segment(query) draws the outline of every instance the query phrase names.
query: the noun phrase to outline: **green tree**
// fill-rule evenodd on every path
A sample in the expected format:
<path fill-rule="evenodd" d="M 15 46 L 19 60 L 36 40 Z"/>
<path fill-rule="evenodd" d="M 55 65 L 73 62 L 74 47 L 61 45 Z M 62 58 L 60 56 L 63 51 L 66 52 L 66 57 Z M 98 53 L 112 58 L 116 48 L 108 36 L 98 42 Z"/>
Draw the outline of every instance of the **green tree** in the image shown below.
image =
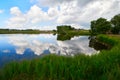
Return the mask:
<path fill-rule="evenodd" d="M 96 25 L 96 21 L 94 20 L 95 21 L 91 21 L 91 31 L 90 29 L 91 34 L 97 34 L 97 29 L 95 25 Z"/>
<path fill-rule="evenodd" d="M 110 32 L 111 28 L 111 23 L 104 18 L 99 18 L 99 19 L 92 21 L 91 22 L 91 33 L 94 34 L 105 34 L 109 32 Z"/>
<path fill-rule="evenodd" d="M 67 25 L 63 25 L 61 26 L 57 26 L 57 30 L 58 34 L 67 34 L 69 31 L 76 30 L 72 27 Z"/>
<path fill-rule="evenodd" d="M 115 35 L 116 34 L 120 33 L 120 14 L 116 15 L 111 19 L 112 26 L 113 25 L 112 31 Z"/>

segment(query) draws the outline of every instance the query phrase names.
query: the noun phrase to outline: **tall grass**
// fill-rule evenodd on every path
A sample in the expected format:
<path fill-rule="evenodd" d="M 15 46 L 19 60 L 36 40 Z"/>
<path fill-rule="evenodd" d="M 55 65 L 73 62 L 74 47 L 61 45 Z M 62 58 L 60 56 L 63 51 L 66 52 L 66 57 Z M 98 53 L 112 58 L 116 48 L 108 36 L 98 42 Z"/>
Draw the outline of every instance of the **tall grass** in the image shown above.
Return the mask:
<path fill-rule="evenodd" d="M 35 59 L 30 61 L 16 62 L 11 63 L 5 66 L 3 70 L 0 71 L 0 80 L 119 80 L 120 78 L 120 49 L 119 51 L 120 45 L 120 41 L 118 40 L 119 38 L 112 37 L 104 36 L 100 35 L 102 36 L 102 39 L 110 40 L 114 40 L 113 41 L 112 45 L 114 42 L 116 45 L 113 46 L 113 48 L 109 51 L 102 51 L 98 54 L 96 54 L 91 56 L 83 55 L 85 54 L 76 55 L 73 57 L 62 56 L 52 55 L 45 56 L 39 59 Z M 117 45 L 116 42 L 116 39 L 117 41 Z M 114 41 L 115 38 L 115 43 Z M 100 40 L 100 37 L 99 38 Z"/>
<path fill-rule="evenodd" d="M 71 35 L 79 35 L 77 36 L 82 35 L 90 35 L 90 34 L 89 30 L 80 30 L 76 31 L 68 31 L 68 34 Z"/>
<path fill-rule="evenodd" d="M 116 45 L 119 41 L 119 39 L 115 39 L 117 38 L 113 36 L 113 37 L 108 36 L 104 35 L 98 35 L 97 38 L 99 41 L 106 43 L 112 46 Z"/>

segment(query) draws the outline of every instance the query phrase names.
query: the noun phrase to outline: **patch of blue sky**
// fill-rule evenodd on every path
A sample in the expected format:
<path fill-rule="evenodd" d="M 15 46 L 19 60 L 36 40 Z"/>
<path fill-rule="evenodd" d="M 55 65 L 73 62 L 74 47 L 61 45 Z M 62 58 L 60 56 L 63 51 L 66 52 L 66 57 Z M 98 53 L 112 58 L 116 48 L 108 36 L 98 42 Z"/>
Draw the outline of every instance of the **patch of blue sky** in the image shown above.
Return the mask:
<path fill-rule="evenodd" d="M 0 9 L 7 10 L 5 11 L 9 12 L 10 8 L 15 7 L 15 6 L 20 8 L 21 11 L 24 12 L 29 9 L 31 5 L 32 5 L 34 4 L 30 3 L 30 0 L 1 0 L 0 5 Z"/>
<path fill-rule="evenodd" d="M 49 8 L 50 7 L 41 7 L 42 9 L 42 11 L 47 12 Z"/>

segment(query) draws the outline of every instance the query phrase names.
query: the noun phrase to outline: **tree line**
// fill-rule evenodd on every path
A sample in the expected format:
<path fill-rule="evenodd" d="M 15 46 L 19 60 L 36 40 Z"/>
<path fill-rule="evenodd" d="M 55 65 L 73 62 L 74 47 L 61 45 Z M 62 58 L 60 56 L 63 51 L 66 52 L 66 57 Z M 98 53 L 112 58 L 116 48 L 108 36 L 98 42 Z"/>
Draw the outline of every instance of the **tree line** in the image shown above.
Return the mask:
<path fill-rule="evenodd" d="M 94 35 L 95 34 L 120 34 L 120 14 L 115 15 L 109 22 L 107 19 L 103 18 L 102 17 L 96 20 L 91 21 L 91 25 L 90 26 L 91 28 L 90 33 Z"/>
<path fill-rule="evenodd" d="M 16 29 L 0 29 L 0 34 L 22 34 L 20 33 L 25 34 L 34 34 L 47 33 L 54 33 L 54 29 L 53 31 L 51 30 L 43 30 L 31 29 L 22 30 Z"/>

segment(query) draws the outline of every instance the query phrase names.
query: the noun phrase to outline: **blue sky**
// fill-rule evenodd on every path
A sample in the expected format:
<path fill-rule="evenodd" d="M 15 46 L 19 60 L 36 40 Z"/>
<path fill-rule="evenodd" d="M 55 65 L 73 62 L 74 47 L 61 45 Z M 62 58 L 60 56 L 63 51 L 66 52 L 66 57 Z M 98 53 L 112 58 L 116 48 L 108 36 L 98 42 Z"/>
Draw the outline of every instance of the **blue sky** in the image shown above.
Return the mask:
<path fill-rule="evenodd" d="M 21 10 L 23 12 L 27 11 L 30 7 L 31 5 L 32 7 L 32 5 L 29 0 L 1 0 L 0 3 L 0 9 L 2 12 L 0 15 L 0 22 L 3 22 L 0 24 L 0 28 L 1 27 L 5 26 L 5 21 L 9 18 L 11 17 L 10 12 L 10 8 L 15 7 L 13 6 L 18 6 Z"/>
<path fill-rule="evenodd" d="M 31 1 L 28 0 L 1 0 L 0 3 L 0 9 L 4 11 L 4 16 L 5 14 L 4 18 L 5 16 L 8 17 L 10 16 L 9 11 L 10 13 L 10 8 L 15 7 L 15 6 L 19 7 L 22 12 L 24 12 L 28 10 L 29 10 L 29 9 L 33 4 L 29 2 Z M 3 15 L 3 14 L 2 13 L 2 15 Z"/>
<path fill-rule="evenodd" d="M 50 29 L 56 29 L 56 26 L 59 25 L 65 25 L 63 24 L 71 25 L 77 28 L 82 28 L 89 29 L 90 27 L 90 21 L 94 20 L 100 17 L 103 17 L 108 19 L 109 21 L 114 15 L 119 14 L 120 14 L 120 0 L 0 0 L 0 28 L 18 29 L 39 29 L 43 30 Z"/>

